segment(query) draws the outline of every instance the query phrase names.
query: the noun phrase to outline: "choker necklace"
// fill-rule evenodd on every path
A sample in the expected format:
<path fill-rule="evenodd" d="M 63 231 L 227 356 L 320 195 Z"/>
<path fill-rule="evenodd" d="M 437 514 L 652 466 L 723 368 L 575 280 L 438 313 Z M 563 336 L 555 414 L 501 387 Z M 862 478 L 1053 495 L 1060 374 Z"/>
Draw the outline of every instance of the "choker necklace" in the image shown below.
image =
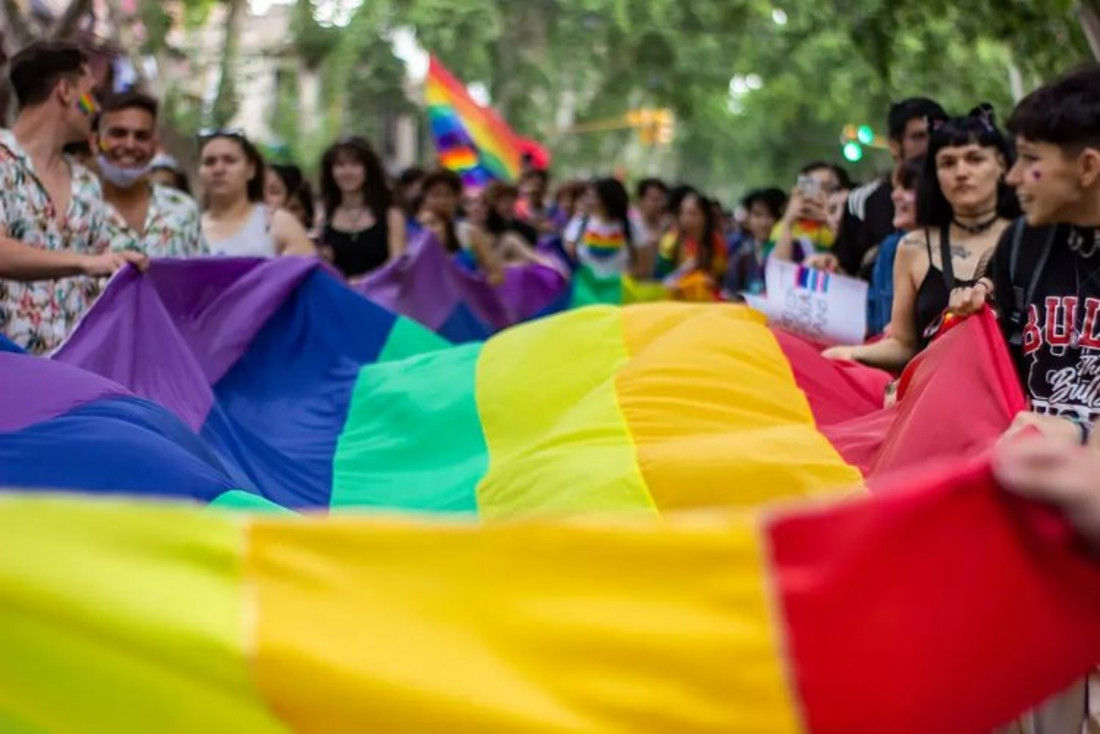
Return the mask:
<path fill-rule="evenodd" d="M 952 221 L 955 226 L 967 233 L 973 235 L 980 234 L 990 228 L 999 218 L 999 214 L 995 211 L 991 218 L 985 221 L 972 224 L 962 222 L 957 218 L 953 217 Z"/>

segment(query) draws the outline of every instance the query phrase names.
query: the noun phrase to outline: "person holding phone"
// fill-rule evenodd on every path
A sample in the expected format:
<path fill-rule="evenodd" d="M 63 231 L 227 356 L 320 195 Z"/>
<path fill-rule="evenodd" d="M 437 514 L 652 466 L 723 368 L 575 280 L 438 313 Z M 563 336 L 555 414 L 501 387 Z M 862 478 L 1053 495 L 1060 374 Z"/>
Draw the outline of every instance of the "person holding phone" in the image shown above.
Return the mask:
<path fill-rule="evenodd" d="M 815 162 L 803 167 L 783 218 L 774 228 L 765 254 L 784 261 L 801 262 L 814 254 L 829 251 L 835 242 L 836 234 L 829 217 L 829 197 L 840 188 L 840 179 L 834 167 L 824 162 Z"/>

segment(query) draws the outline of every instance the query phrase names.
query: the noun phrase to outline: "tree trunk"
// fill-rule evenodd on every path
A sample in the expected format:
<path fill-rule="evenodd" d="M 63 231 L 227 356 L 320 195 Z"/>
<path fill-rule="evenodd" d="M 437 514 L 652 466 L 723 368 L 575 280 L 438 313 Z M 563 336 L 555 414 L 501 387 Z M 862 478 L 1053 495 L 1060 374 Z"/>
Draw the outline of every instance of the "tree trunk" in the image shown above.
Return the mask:
<path fill-rule="evenodd" d="M 1100 60 L 1100 0 L 1080 0 L 1079 17 L 1082 27 L 1094 56 L 1098 60 Z"/>
<path fill-rule="evenodd" d="M 50 29 L 48 34 L 50 38 L 57 40 L 66 39 L 74 35 L 79 28 L 80 22 L 87 17 L 92 10 L 92 0 L 70 0 L 69 4 Z"/>
<path fill-rule="evenodd" d="M 227 14 L 225 23 L 226 29 L 221 56 L 218 86 L 211 114 L 211 121 L 215 127 L 225 127 L 237 114 L 237 96 L 234 81 L 234 75 L 238 68 L 239 46 L 242 20 L 247 6 L 247 0 L 225 0 Z"/>
<path fill-rule="evenodd" d="M 4 50 L 9 57 L 35 39 L 35 30 L 26 18 L 18 0 L 0 0 L 0 26 L 3 30 L 3 36 Z"/>

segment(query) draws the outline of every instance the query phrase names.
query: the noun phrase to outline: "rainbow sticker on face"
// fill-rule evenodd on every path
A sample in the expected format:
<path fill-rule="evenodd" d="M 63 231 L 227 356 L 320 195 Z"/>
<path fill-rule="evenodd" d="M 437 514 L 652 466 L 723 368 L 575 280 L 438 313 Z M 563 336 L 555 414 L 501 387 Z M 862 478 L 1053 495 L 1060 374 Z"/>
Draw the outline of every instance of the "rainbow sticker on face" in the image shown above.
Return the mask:
<path fill-rule="evenodd" d="M 98 110 L 98 106 L 92 94 L 86 93 L 81 95 L 77 102 L 77 107 L 86 115 L 90 117 L 94 115 Z"/>

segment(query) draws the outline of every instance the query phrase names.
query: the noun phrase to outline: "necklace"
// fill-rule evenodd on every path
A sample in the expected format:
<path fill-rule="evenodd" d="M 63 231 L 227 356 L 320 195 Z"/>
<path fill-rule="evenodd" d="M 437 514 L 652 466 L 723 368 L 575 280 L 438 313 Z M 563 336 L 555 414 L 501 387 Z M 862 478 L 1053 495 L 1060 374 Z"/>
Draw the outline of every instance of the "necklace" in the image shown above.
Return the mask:
<path fill-rule="evenodd" d="M 975 235 L 982 233 L 989 229 L 999 218 L 999 214 L 995 211 L 990 219 L 972 224 L 959 221 L 958 217 L 953 217 L 952 221 L 954 225 L 968 234 Z"/>
<path fill-rule="evenodd" d="M 1100 267 L 1096 268 L 1082 281 L 1080 270 L 1081 260 L 1090 256 L 1096 251 L 1097 243 L 1094 239 L 1092 250 L 1087 256 L 1078 250 L 1078 256 L 1074 258 L 1077 304 L 1077 308 L 1082 309 L 1081 325 L 1078 329 L 1076 314 L 1073 314 L 1071 327 L 1073 331 L 1069 342 L 1073 348 L 1079 347 L 1081 334 L 1084 328 L 1087 317 L 1087 309 L 1083 301 L 1083 288 L 1093 282 L 1100 274 Z"/>
<path fill-rule="evenodd" d="M 1069 249 L 1084 258 L 1090 258 L 1100 250 L 1100 230 L 1095 229 L 1089 230 L 1085 230 L 1078 228 L 1074 228 L 1071 232 L 1069 237 L 1068 244 Z"/>

